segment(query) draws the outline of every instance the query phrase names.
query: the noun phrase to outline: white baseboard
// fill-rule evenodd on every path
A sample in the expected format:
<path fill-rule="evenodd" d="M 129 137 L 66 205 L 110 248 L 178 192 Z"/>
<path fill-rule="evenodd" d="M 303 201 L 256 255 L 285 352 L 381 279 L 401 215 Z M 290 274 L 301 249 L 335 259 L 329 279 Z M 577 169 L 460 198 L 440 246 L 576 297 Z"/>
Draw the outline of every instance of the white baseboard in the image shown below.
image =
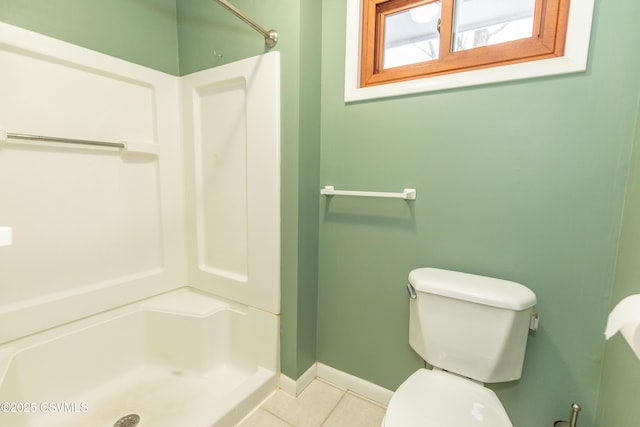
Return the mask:
<path fill-rule="evenodd" d="M 280 375 L 279 384 L 280 389 L 281 389 L 292 396 L 297 397 L 317 376 L 317 363 L 315 363 L 305 371 L 296 381 L 287 376 L 281 373 Z"/>
<path fill-rule="evenodd" d="M 340 388 L 351 391 L 359 395 L 382 405 L 387 406 L 393 394 L 392 391 L 360 378 L 321 363 L 314 363 L 298 380 L 294 380 L 283 374 L 280 374 L 279 384 L 279 388 L 292 396 L 296 397 L 317 377 Z"/>
<path fill-rule="evenodd" d="M 317 376 L 322 379 L 330 383 L 353 392 L 377 403 L 387 406 L 393 394 L 393 392 L 385 388 L 355 376 L 318 362 L 317 365 Z"/>

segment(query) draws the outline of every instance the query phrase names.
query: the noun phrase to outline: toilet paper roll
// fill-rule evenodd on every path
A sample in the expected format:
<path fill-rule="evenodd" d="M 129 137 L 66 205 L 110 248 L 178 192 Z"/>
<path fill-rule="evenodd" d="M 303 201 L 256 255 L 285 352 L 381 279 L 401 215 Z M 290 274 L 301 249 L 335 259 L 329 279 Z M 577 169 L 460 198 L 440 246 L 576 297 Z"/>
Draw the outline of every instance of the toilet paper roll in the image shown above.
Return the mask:
<path fill-rule="evenodd" d="M 618 303 L 611 312 L 608 318 L 605 334 L 607 340 L 619 331 L 623 336 L 631 347 L 638 358 L 640 359 L 640 294 L 627 297 Z"/>

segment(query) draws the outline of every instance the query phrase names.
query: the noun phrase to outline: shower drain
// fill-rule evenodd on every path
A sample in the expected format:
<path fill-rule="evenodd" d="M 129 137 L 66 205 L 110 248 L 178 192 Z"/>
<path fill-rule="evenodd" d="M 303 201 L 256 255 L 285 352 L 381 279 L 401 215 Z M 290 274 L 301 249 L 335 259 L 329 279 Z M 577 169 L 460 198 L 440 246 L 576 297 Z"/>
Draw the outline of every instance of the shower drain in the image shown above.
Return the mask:
<path fill-rule="evenodd" d="M 124 416 L 119 419 L 114 423 L 113 427 L 133 427 L 137 425 L 140 421 L 140 416 L 136 414 L 131 414 Z"/>

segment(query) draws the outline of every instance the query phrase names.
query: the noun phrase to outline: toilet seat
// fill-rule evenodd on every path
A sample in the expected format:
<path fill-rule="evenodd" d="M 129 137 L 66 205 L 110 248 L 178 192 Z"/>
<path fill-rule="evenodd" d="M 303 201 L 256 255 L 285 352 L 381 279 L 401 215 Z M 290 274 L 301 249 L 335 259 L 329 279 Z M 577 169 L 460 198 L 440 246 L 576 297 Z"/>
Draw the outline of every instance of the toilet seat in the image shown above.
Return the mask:
<path fill-rule="evenodd" d="M 501 403 L 493 391 L 474 381 L 436 369 L 432 370 L 420 369 L 410 376 L 397 390 L 390 401 L 382 427 L 514 427 Z"/>

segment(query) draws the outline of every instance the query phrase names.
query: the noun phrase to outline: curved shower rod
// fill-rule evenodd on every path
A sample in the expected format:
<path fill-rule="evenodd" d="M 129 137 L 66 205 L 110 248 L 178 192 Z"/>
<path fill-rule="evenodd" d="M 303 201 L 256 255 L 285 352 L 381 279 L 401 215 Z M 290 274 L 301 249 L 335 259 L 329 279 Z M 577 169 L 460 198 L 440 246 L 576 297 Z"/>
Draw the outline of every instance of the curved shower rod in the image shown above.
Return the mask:
<path fill-rule="evenodd" d="M 213 0 L 228 10 L 251 27 L 256 31 L 261 34 L 265 37 L 265 43 L 269 48 L 273 48 L 276 44 L 278 40 L 278 34 L 276 30 L 266 30 L 244 14 L 244 13 L 237 8 L 226 0 Z"/>

